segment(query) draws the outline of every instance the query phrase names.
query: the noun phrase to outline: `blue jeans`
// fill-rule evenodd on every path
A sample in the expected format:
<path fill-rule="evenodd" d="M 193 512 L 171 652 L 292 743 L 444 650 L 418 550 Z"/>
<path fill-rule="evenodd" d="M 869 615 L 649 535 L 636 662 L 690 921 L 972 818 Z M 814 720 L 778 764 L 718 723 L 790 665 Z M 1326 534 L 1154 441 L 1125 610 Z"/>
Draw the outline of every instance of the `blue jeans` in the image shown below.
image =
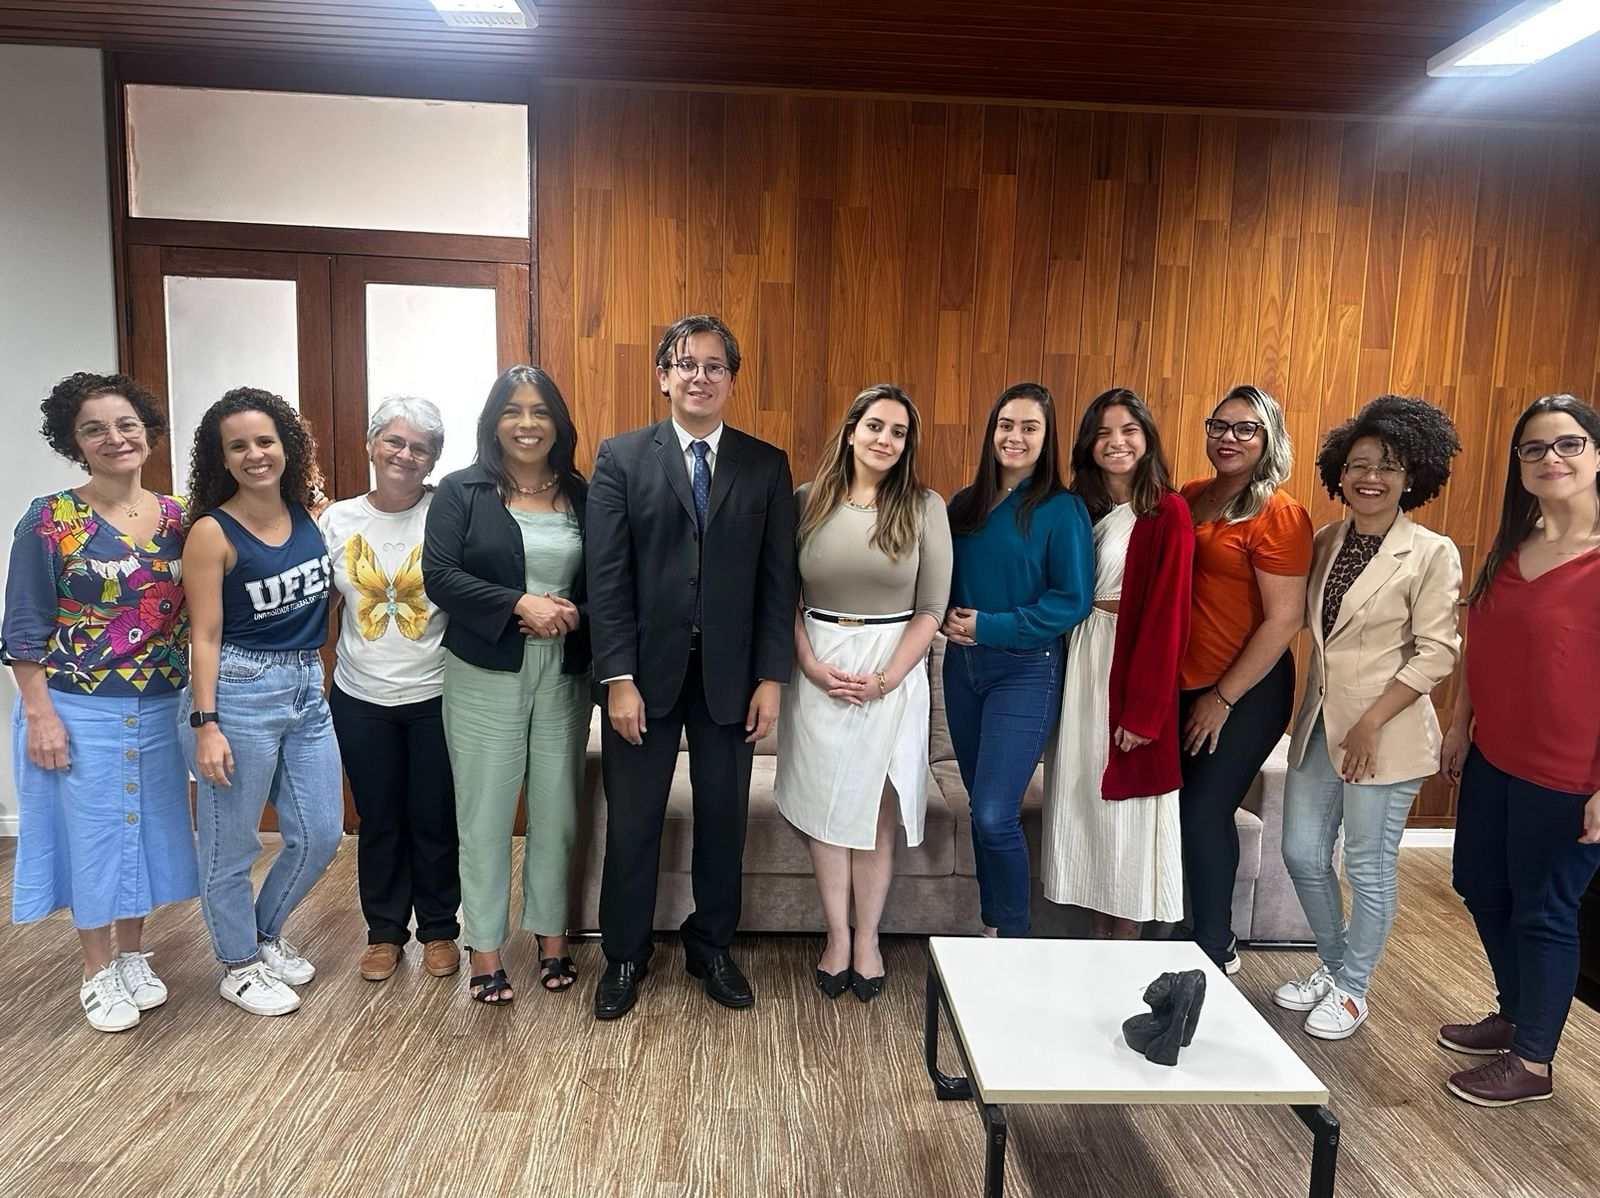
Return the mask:
<path fill-rule="evenodd" d="M 1600 844 L 1578 844 L 1587 794 L 1560 792 L 1522 780 L 1493 767 L 1474 744 L 1464 765 L 1460 782 L 1452 883 L 1473 917 L 1495 979 L 1501 1017 L 1517 1025 L 1512 1050 L 1524 1059 L 1545 1064 L 1553 1059 L 1567 1017 L 1579 972 L 1578 905 L 1600 862 Z"/>
<path fill-rule="evenodd" d="M 219 962 L 234 967 L 256 959 L 258 940 L 278 937 L 289 914 L 306 895 L 334 857 L 342 833 L 342 793 L 339 756 L 328 706 L 323 698 L 321 661 L 316 650 L 265 652 L 222 645 L 217 688 L 219 723 L 236 763 L 228 788 L 197 777 L 196 808 L 202 912 Z M 258 897 L 252 894 L 250 871 L 261 849 L 257 828 L 266 802 L 275 806 L 283 847 L 270 867 Z M 186 690 L 180 712 L 180 735 L 191 771 L 196 765 L 196 738 L 187 721 L 193 695 Z"/>
<path fill-rule="evenodd" d="M 1341 990 L 1364 998 L 1373 972 L 1391 931 L 1398 899 L 1398 852 L 1408 813 L 1424 779 L 1419 778 L 1383 785 L 1345 783 L 1330 761 L 1324 725 L 1320 717 L 1306 744 L 1301 764 L 1287 772 L 1282 837 L 1282 855 L 1316 940 L 1319 956 Z M 1332 855 L 1341 824 L 1344 830 L 1345 873 L 1353 892 L 1348 927 Z"/>
<path fill-rule="evenodd" d="M 1042 647 L 1027 650 L 948 644 L 943 671 L 946 714 L 961 775 L 970 800 L 970 817 L 983 923 L 1005 937 L 1025 937 L 1030 931 L 1030 863 L 1021 821 L 1022 800 L 1057 719 L 1062 691 L 1062 641 L 1057 639 Z"/>

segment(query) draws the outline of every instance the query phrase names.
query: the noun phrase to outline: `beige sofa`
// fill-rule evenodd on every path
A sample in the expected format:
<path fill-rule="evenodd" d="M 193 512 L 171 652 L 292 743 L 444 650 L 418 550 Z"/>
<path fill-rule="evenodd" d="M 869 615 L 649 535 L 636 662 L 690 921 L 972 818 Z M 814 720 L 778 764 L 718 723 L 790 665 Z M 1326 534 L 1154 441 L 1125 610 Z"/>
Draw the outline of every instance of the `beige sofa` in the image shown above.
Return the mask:
<path fill-rule="evenodd" d="M 943 638 L 936 638 L 930 661 L 932 704 L 926 825 L 923 843 L 912 850 L 901 843 L 882 927 L 888 933 L 958 934 L 979 932 L 978 901 L 967 797 L 952 750 L 944 713 L 942 683 Z M 776 737 L 758 743 L 753 767 L 744 871 L 743 932 L 817 932 L 824 927 L 805 838 L 782 817 L 772 800 Z M 1236 818 L 1240 842 L 1240 863 L 1233 899 L 1233 927 L 1241 942 L 1306 942 L 1311 937 L 1282 862 L 1280 849 L 1282 797 L 1288 738 L 1283 739 Z M 573 894 L 574 928 L 596 929 L 606 816 L 600 767 L 597 711 L 591 733 L 574 858 Z M 690 876 L 692 815 L 686 753 L 680 753 L 664 830 L 655 928 L 675 931 L 693 905 Z M 1033 928 L 1036 935 L 1079 935 L 1087 929 L 1086 913 L 1047 902 L 1039 891 L 1037 879 L 1043 766 L 1036 771 L 1024 802 L 1023 821 L 1034 869 Z"/>

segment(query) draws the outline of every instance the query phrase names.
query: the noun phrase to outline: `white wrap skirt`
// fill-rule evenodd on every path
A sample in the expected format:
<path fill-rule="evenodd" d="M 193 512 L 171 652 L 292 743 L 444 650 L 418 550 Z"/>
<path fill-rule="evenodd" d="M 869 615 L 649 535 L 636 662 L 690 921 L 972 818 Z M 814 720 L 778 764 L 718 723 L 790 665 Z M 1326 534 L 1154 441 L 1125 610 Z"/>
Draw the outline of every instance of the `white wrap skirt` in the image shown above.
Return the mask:
<path fill-rule="evenodd" d="M 860 850 L 873 849 L 885 779 L 893 785 L 908 846 L 916 846 L 923 840 L 928 766 L 930 692 L 926 664 L 923 660 L 886 696 L 858 706 L 831 697 L 797 670 L 785 701 L 779 725 L 774 797 L 779 810 L 798 830 L 823 843 Z M 892 623 L 854 624 L 818 619 L 807 609 L 805 625 L 816 659 L 848 673 L 869 675 L 886 668 L 914 612 L 898 614 Z M 847 620 L 887 618 L 824 612 Z"/>

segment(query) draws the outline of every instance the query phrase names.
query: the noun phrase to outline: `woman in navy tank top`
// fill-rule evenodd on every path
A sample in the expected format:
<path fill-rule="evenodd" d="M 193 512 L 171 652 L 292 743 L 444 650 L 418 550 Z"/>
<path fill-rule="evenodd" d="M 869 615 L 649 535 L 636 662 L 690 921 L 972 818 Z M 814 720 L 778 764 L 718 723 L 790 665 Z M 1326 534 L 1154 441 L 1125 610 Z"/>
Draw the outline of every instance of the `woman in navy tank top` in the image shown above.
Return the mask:
<path fill-rule="evenodd" d="M 196 807 L 202 911 L 223 973 L 220 995 L 255 1015 L 281 1015 L 297 1009 L 301 1000 L 291 987 L 311 981 L 315 967 L 281 936 L 286 919 L 331 862 L 340 840 L 342 807 L 339 760 L 318 651 L 326 637 L 331 568 L 323 540 L 307 508 L 319 480 L 312 437 L 294 409 L 279 397 L 255 388 L 237 388 L 209 408 L 196 430 L 189 486 L 191 527 L 182 559 L 191 623 L 190 676 L 180 729 L 197 786 Z M 257 831 L 264 806 L 272 802 L 283 843 L 257 895 L 249 873 L 261 849 Z"/>

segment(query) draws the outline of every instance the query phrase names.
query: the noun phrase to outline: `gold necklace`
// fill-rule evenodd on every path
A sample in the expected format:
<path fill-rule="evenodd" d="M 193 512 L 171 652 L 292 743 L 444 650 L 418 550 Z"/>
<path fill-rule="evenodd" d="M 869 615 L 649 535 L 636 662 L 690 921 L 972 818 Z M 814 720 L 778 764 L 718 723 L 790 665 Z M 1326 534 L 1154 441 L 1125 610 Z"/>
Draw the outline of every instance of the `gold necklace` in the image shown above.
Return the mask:
<path fill-rule="evenodd" d="M 132 504 L 126 504 L 118 500 L 102 498 L 99 494 L 97 488 L 91 487 L 89 490 L 91 499 L 98 505 L 102 504 L 121 508 L 128 519 L 137 519 L 139 515 L 139 508 L 148 493 L 141 488 L 139 496 Z"/>
<path fill-rule="evenodd" d="M 535 488 L 525 488 L 508 476 L 508 481 L 511 489 L 520 495 L 531 497 L 544 493 L 556 485 L 557 479 L 554 475 L 546 482 Z"/>
<path fill-rule="evenodd" d="M 875 496 L 873 502 L 864 504 L 856 503 L 847 493 L 843 500 L 844 506 L 854 511 L 867 512 L 877 511 L 877 506 Z"/>

